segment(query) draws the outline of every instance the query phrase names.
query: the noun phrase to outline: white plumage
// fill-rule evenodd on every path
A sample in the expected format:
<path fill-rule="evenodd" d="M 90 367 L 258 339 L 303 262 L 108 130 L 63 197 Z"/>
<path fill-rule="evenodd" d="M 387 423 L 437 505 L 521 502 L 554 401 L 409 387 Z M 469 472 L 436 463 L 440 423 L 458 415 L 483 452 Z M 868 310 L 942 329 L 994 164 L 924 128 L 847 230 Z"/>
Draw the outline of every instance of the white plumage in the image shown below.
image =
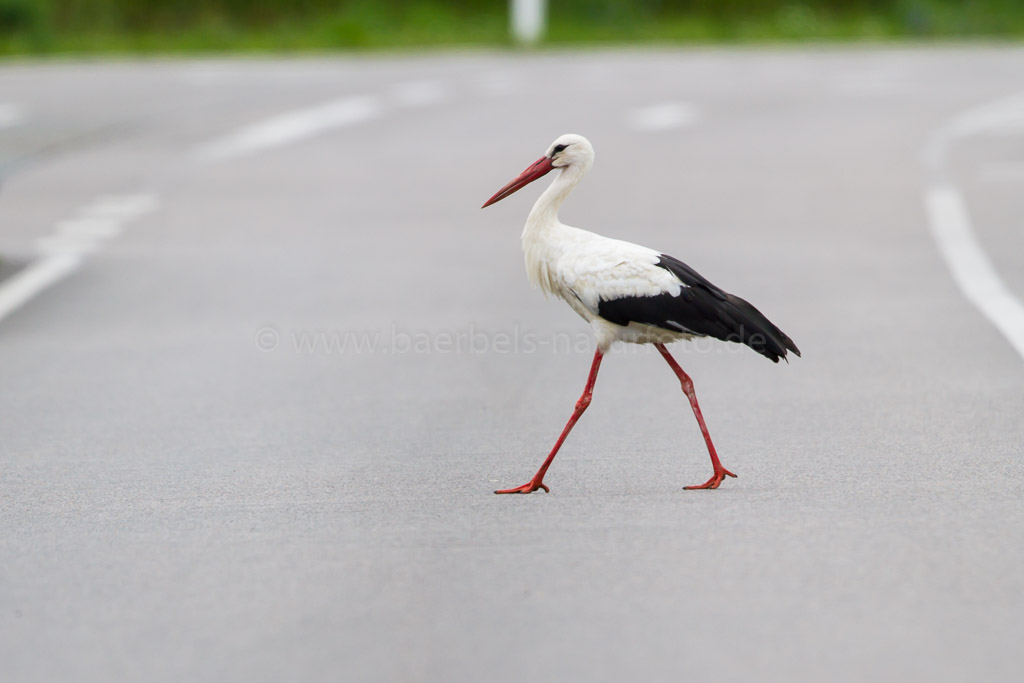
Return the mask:
<path fill-rule="evenodd" d="M 534 204 L 523 231 L 522 240 L 528 278 L 547 295 L 553 294 L 565 300 L 578 314 L 590 323 L 598 343 L 586 388 L 569 421 L 544 464 L 528 484 L 496 493 L 527 493 L 544 488 L 543 477 L 566 436 L 589 404 L 601 359 L 615 341 L 654 344 L 678 376 L 706 440 L 715 473 L 704 485 L 686 488 L 717 488 L 724 476 L 736 476 L 722 468 L 706 428 L 690 380 L 666 350 L 664 344 L 701 335 L 743 343 L 776 362 L 790 351 L 800 355 L 794 343 L 751 304 L 714 286 L 685 263 L 649 248 L 565 225 L 558 219 L 558 210 L 572 190 L 588 172 L 594 160 L 594 149 L 585 137 L 567 133 L 553 142 L 544 155 L 485 203 L 485 207 L 504 198 L 551 171 L 559 170 L 555 179 Z"/>

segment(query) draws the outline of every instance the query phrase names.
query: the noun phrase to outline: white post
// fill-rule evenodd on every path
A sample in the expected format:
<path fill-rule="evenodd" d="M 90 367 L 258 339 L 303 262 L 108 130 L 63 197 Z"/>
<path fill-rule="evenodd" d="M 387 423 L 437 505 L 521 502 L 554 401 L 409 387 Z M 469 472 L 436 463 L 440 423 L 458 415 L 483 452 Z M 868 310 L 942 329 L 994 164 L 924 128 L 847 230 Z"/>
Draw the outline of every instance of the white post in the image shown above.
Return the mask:
<path fill-rule="evenodd" d="M 546 0 L 510 0 L 510 17 L 513 36 L 517 43 L 530 45 L 535 44 L 542 38 L 546 28 Z"/>

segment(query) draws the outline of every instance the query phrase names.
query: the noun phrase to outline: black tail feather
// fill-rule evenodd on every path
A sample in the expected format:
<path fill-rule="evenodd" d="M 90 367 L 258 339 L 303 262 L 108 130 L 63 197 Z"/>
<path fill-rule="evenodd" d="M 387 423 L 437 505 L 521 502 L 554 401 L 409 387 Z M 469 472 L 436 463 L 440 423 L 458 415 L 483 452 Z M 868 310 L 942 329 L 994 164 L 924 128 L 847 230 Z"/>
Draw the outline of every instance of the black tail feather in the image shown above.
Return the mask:
<path fill-rule="evenodd" d="M 652 325 L 676 332 L 682 331 L 699 336 L 709 336 L 725 341 L 742 343 L 776 363 L 790 352 L 800 357 L 800 352 L 794 342 L 755 307 L 744 299 L 721 290 L 686 264 L 670 256 L 662 254 L 657 265 L 675 274 L 685 286 L 677 296 L 666 293 L 654 296 L 630 297 L 599 302 L 598 314 L 613 323 L 624 325 L 634 322 Z"/>
<path fill-rule="evenodd" d="M 743 298 L 726 293 L 726 309 L 732 309 L 734 323 L 739 323 L 734 328 L 731 338 L 725 340 L 743 343 L 762 355 L 777 363 L 781 357 L 785 359 L 789 351 L 799 357 L 801 353 L 793 341 L 755 307 Z"/>

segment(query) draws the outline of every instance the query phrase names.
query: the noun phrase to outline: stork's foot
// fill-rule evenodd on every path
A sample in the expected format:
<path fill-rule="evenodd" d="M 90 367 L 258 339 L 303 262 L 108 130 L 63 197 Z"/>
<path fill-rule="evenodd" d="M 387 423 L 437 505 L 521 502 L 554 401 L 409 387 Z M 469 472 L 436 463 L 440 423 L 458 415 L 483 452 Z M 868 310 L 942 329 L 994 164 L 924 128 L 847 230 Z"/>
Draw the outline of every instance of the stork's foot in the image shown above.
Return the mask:
<path fill-rule="evenodd" d="M 549 492 L 549 487 L 540 481 L 532 481 L 519 487 L 508 489 L 495 491 L 496 494 L 513 494 L 515 493 L 528 494 L 540 489 L 543 489 L 545 493 Z"/>
<path fill-rule="evenodd" d="M 684 490 L 712 489 L 716 489 L 719 487 L 725 476 L 736 478 L 737 475 L 723 468 L 719 470 L 716 470 L 711 478 L 703 484 L 699 485 L 684 486 Z"/>

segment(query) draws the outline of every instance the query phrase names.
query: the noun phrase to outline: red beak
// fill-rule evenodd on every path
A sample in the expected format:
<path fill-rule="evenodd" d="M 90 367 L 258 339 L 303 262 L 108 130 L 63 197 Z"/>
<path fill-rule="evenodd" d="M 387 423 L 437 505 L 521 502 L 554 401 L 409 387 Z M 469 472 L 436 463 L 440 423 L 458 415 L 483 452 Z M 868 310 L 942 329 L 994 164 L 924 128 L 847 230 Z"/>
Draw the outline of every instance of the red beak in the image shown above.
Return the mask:
<path fill-rule="evenodd" d="M 483 204 L 482 209 L 501 200 L 550 172 L 553 168 L 552 161 L 549 157 L 544 156 L 526 169 L 516 178 L 503 187 L 493 196 Z"/>

